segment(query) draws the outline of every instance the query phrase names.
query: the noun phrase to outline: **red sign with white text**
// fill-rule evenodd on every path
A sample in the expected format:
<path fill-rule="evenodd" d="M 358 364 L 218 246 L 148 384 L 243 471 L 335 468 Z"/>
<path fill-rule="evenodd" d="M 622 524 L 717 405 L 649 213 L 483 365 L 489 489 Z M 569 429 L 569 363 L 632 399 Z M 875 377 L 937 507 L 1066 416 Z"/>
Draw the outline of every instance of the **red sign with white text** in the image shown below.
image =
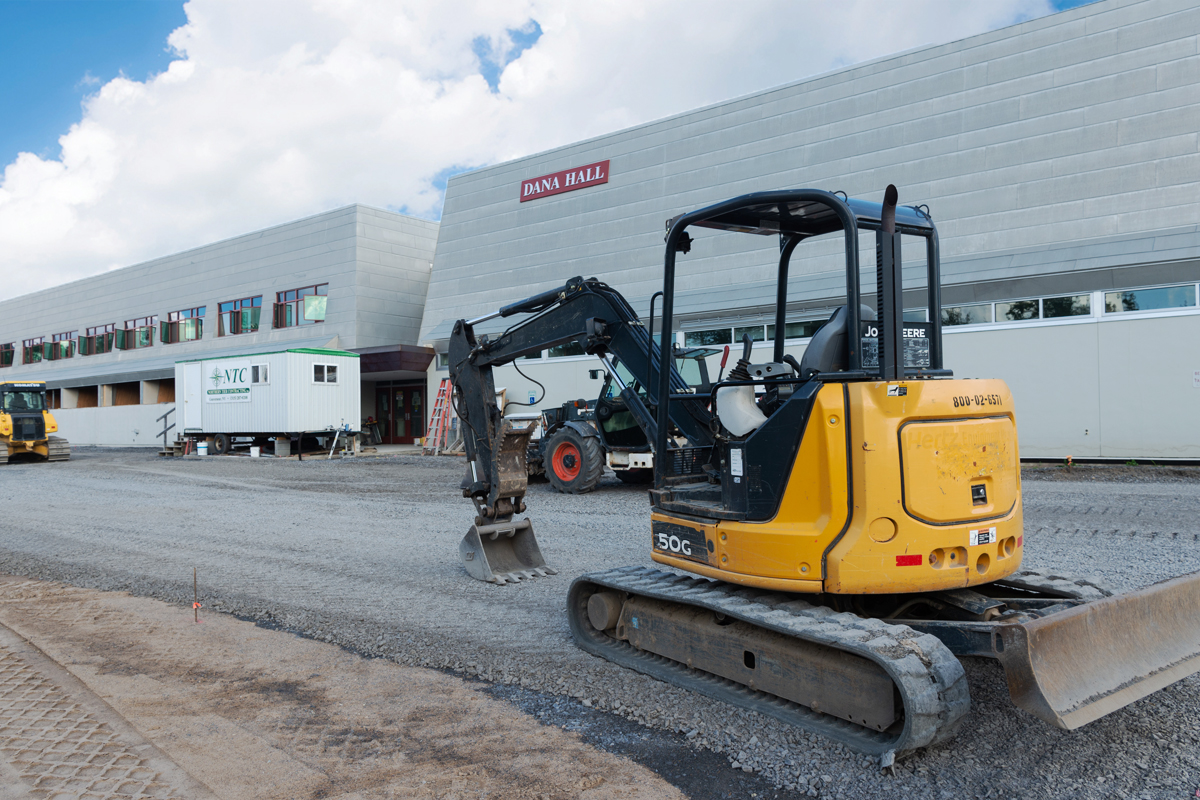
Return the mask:
<path fill-rule="evenodd" d="M 608 183 L 609 160 L 574 168 L 528 180 L 522 182 L 520 201 L 523 202 L 601 184 Z"/>

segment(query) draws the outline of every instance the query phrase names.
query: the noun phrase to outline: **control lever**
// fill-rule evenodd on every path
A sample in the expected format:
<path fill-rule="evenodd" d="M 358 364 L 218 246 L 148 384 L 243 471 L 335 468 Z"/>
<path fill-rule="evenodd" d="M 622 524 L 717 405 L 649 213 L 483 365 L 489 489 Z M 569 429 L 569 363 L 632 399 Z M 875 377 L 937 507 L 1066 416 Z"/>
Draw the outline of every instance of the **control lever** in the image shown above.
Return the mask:
<path fill-rule="evenodd" d="M 724 372 L 730 353 L 731 349 L 729 345 L 726 345 L 720 363 L 720 369 L 717 381 L 718 383 L 722 380 Z"/>
<path fill-rule="evenodd" d="M 751 336 L 748 332 L 743 335 L 743 355 L 741 359 L 750 364 L 753 342 Z"/>

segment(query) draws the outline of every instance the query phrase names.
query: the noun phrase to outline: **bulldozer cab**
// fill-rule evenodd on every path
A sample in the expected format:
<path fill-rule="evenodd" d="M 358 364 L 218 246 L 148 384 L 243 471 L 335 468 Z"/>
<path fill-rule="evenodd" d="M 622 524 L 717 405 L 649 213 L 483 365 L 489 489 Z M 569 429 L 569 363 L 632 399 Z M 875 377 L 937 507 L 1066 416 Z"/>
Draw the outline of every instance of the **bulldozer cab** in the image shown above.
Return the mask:
<path fill-rule="evenodd" d="M 0 409 L 7 413 L 40 412 L 46 409 L 45 390 L 44 385 L 36 385 L 36 388 L 19 388 L 30 386 L 19 384 L 2 384 L 0 388 Z"/>

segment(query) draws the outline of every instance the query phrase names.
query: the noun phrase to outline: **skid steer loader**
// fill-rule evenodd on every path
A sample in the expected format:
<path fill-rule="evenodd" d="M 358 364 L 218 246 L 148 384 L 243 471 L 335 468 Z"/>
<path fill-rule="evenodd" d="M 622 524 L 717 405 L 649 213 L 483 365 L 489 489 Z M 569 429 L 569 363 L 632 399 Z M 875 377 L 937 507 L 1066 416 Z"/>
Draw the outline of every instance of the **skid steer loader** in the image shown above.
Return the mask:
<path fill-rule="evenodd" d="M 655 446 L 649 537 L 653 560 L 675 572 L 634 565 L 581 576 L 568 589 L 567 620 L 577 645 L 586 651 L 676 685 L 772 716 L 881 757 L 947 740 L 969 708 L 969 695 L 960 655 L 998 659 L 1015 705 L 1060 728 L 1074 729 L 1200 670 L 1200 572 L 1115 597 L 1092 579 L 1021 568 L 1025 548 L 1014 398 L 1001 379 L 958 380 L 943 366 L 938 233 L 927 208 L 898 206 L 896 187 L 889 186 L 881 204 L 808 189 L 749 194 L 668 220 L 660 330 L 672 331 L 676 259 L 693 248 L 689 227 L 780 237 L 775 330 L 784 331 L 791 255 L 808 238 L 840 235 L 844 243 L 845 299 L 796 360 L 777 337 L 771 362 L 752 364 L 749 340 L 735 369 L 702 393 L 686 383 L 674 368 L 667 338 L 657 345 L 619 293 L 599 281 L 575 278 L 562 287 L 454 326 L 449 355 L 469 463 L 461 488 L 478 513 L 460 551 L 473 577 L 504 583 L 549 573 L 529 520 L 513 520 L 525 507 L 524 447 L 505 444 L 515 433 L 495 405 L 491 368 L 563 342 L 576 342 L 601 362 L 621 388 L 620 398 Z M 925 259 L 925 323 L 903 319 L 901 242 L 915 243 Z M 864 306 L 860 283 L 860 237 L 875 239 L 874 301 Z M 532 313 L 494 338 L 473 333 L 481 321 Z M 639 394 L 611 368 L 610 353 L 649 391 Z M 487 569 L 495 554 L 505 572 Z"/>
<path fill-rule="evenodd" d="M 47 461 L 62 461 L 70 459 L 70 446 L 66 439 L 49 434 L 57 431 L 57 422 L 47 409 L 45 383 L 32 381 L 0 381 L 0 464 L 7 464 L 12 456 L 30 455 Z"/>

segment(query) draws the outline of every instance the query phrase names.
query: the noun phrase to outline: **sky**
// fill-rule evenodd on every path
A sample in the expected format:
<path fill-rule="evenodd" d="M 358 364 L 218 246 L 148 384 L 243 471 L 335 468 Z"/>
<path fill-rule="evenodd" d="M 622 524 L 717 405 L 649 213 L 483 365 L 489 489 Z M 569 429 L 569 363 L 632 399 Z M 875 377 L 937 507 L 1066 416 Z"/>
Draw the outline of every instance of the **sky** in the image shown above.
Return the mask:
<path fill-rule="evenodd" d="M 0 0 L 0 170 L 0 260 L 4 273 L 1 300 L 356 202 L 438 220 L 447 179 L 453 174 L 552 148 L 918 46 L 947 42 L 1083 4 L 1088 0 L 840 0 L 744 0 L 735 7 L 722 0 L 300 0 Z"/>

